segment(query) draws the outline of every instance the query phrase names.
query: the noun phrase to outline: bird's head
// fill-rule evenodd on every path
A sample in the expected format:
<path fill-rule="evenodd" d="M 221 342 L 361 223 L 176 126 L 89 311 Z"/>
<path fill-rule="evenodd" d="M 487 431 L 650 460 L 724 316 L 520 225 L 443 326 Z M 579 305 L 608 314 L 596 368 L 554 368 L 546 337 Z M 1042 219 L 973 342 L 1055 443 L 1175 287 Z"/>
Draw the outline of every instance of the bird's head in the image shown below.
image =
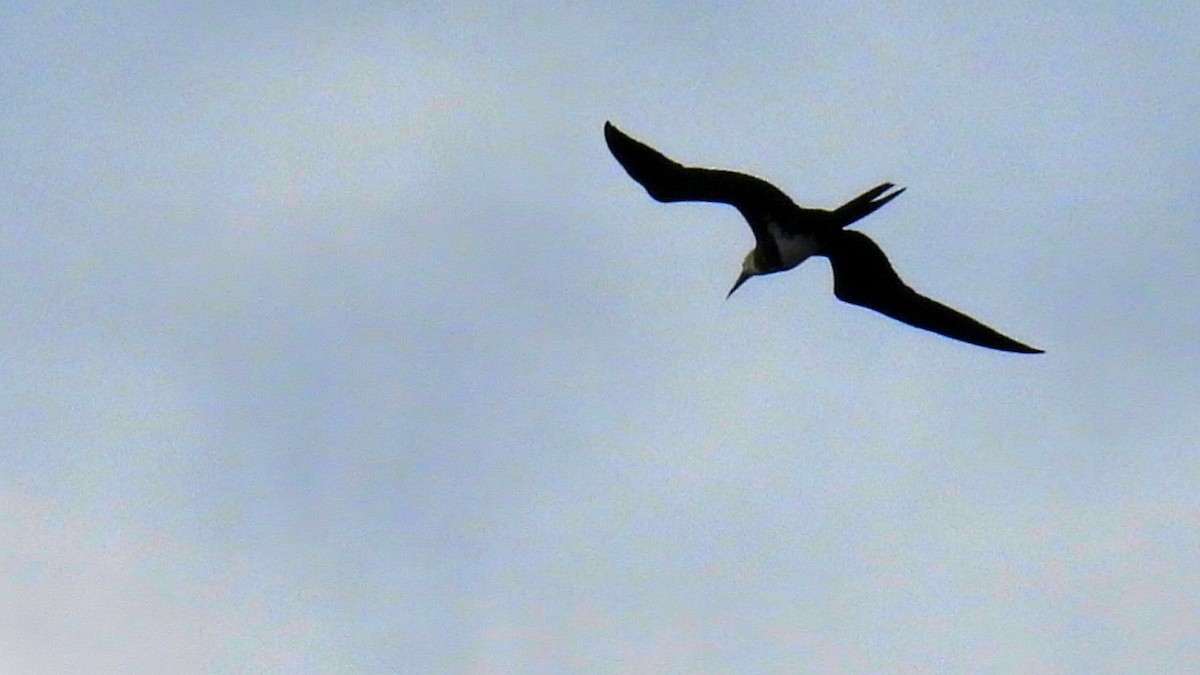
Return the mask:
<path fill-rule="evenodd" d="M 741 272 L 731 289 L 727 295 L 727 299 L 746 281 L 753 276 L 758 275 L 763 273 L 758 258 L 758 251 L 757 248 L 748 252 L 744 258 Z"/>

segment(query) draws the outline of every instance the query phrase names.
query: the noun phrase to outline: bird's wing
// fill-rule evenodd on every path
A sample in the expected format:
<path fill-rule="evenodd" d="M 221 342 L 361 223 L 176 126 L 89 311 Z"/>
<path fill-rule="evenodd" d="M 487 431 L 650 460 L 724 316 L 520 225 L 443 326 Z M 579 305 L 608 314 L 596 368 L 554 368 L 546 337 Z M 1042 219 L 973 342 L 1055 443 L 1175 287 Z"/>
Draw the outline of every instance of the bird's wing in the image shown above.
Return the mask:
<path fill-rule="evenodd" d="M 606 141 L 611 152 L 631 177 L 645 188 L 651 197 L 661 202 L 695 201 L 723 203 L 735 206 L 747 220 L 759 241 L 770 236 L 763 229 L 768 220 L 780 221 L 773 214 L 793 214 L 797 211 L 828 215 L 827 211 L 800 208 L 782 191 L 763 179 L 733 171 L 692 167 L 687 167 L 623 133 L 609 122 L 604 127 Z"/>
<path fill-rule="evenodd" d="M 830 260 L 833 271 L 835 296 L 840 300 L 874 310 L 904 323 L 968 343 L 998 350 L 1021 353 L 1042 353 L 1042 351 L 1009 338 L 958 311 L 918 293 L 903 282 L 890 264 L 882 250 L 867 235 L 851 230 L 843 230 L 831 238 L 824 253 Z"/>

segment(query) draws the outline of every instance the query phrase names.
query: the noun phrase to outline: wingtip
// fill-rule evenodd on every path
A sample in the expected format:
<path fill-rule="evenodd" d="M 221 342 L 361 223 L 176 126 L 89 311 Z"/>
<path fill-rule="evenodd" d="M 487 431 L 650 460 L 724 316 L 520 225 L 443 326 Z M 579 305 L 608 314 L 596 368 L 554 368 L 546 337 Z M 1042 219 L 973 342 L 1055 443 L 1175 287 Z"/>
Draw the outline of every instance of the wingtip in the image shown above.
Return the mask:
<path fill-rule="evenodd" d="M 1045 350 L 1019 342 L 1010 338 L 1006 338 L 1011 342 L 1010 347 L 1010 351 L 1025 354 L 1041 354 L 1045 353 Z"/>
<path fill-rule="evenodd" d="M 1004 344 L 998 345 L 982 345 L 985 346 L 990 346 L 993 348 L 1012 353 L 1025 354 L 1044 354 L 1044 350 L 1021 343 L 1006 337 Z"/>
<path fill-rule="evenodd" d="M 606 121 L 604 128 L 604 135 L 605 141 L 612 153 L 628 171 L 628 161 L 646 161 L 647 157 L 638 157 L 642 155 L 657 156 L 661 154 L 633 138 L 615 126 L 610 121 Z"/>
<path fill-rule="evenodd" d="M 605 139 L 611 147 L 614 142 L 619 142 L 628 137 L 622 132 L 610 121 L 606 121 L 603 128 Z"/>

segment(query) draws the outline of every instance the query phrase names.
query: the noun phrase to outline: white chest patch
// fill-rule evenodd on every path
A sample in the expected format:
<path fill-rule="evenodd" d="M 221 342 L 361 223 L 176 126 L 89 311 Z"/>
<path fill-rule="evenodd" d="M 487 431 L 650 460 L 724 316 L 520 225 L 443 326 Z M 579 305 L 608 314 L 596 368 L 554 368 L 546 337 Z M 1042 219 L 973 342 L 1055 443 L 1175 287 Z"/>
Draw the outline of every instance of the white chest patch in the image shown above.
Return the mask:
<path fill-rule="evenodd" d="M 812 255 L 817 251 L 817 243 L 814 238 L 801 235 L 790 235 L 783 232 L 773 223 L 768 225 L 768 230 L 778 247 L 782 269 L 790 269 L 795 267 Z"/>

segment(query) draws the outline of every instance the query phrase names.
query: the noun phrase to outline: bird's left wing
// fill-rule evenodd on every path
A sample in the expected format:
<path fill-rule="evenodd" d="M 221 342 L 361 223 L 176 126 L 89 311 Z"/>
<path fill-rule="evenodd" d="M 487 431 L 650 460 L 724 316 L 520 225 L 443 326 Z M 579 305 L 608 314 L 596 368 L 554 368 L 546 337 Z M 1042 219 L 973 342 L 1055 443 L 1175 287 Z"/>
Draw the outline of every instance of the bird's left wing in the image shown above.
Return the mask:
<path fill-rule="evenodd" d="M 1042 353 L 1042 350 L 1018 342 L 958 311 L 920 294 L 904 283 L 894 270 L 881 249 L 867 235 L 851 230 L 842 230 L 829 241 L 823 254 L 829 258 L 833 271 L 835 296 L 843 301 L 868 308 L 910 325 L 937 333 L 955 339 L 988 348 L 1019 353 Z"/>

